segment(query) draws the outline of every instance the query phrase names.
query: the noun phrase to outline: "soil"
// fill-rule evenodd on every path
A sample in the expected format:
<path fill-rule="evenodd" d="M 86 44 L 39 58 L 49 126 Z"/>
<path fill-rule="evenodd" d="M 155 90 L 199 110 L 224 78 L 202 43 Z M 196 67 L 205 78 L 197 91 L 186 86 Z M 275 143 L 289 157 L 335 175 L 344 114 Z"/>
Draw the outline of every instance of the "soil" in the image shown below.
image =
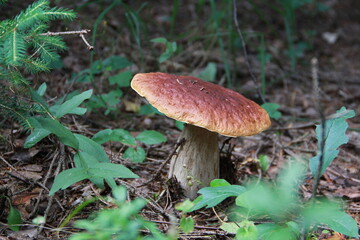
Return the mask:
<path fill-rule="evenodd" d="M 296 69 L 291 69 L 284 20 L 278 1 L 271 4 L 260 0 L 238 1 L 236 7 L 239 26 L 246 44 L 247 56 L 244 55 L 236 28 L 232 28 L 233 24 L 231 1 L 217 2 L 219 16 L 226 15 L 217 28 L 211 20 L 211 5 L 206 1 L 202 8 L 197 5 L 200 1 L 187 0 L 181 2 L 173 25 L 171 21 L 173 9 L 171 1 L 155 1 L 124 1 L 134 13 L 144 4 L 143 9 L 139 11 L 141 47 L 135 42 L 136 35 L 130 28 L 125 7 L 119 5 L 110 10 L 100 22 L 95 22 L 102 11 L 110 5 L 112 1 L 54 1 L 62 7 L 74 9 L 78 14 L 76 21 L 51 25 L 51 31 L 91 29 L 98 23 L 96 41 L 92 38 L 93 31 L 85 36 L 94 47 L 93 53 L 88 50 L 82 39 L 77 36 L 64 36 L 69 49 L 62 54 L 63 66 L 48 73 L 28 77 L 35 87 L 46 81 L 48 88 L 46 98 L 51 102 L 75 90 L 83 91 L 93 87 L 95 95 L 108 92 L 113 88 L 107 82 L 108 77 L 116 73 L 95 75 L 94 84 L 71 81 L 73 74 L 90 67 L 92 53 L 95 61 L 114 55 L 119 55 L 127 58 L 134 64 L 126 69 L 134 73 L 158 71 L 184 75 L 195 75 L 205 69 L 209 62 L 215 63 L 217 69 L 215 83 L 230 87 L 260 104 L 263 99 L 280 105 L 281 118 L 274 121 L 270 129 L 255 136 L 234 138 L 220 136 L 221 158 L 221 177 L 233 184 L 244 184 L 250 179 L 274 179 L 291 158 L 305 162 L 316 154 L 318 148 L 315 133 L 315 125 L 320 123 L 322 115 L 328 117 L 343 106 L 356 112 L 356 116 L 347 120 L 349 128 L 346 134 L 350 141 L 340 147 L 340 153 L 321 178 L 317 194 L 325 197 L 342 199 L 346 205 L 346 211 L 360 224 L 360 46 L 360 2 L 356 0 L 341 1 L 337 0 L 314 1 L 297 9 L 294 30 L 294 44 L 307 47 L 298 53 Z M 85 218 L 107 205 L 100 201 L 89 205 L 71 219 L 67 227 L 58 232 L 54 231 L 59 225 L 79 203 L 92 196 L 107 196 L 111 194 L 111 188 L 99 189 L 88 180 L 84 180 L 56 193 L 54 198 L 47 196 L 57 170 L 72 168 L 74 150 L 63 146 L 53 135 L 28 150 L 23 147 L 28 133 L 21 130 L 19 125 L 2 116 L 0 135 L 5 138 L 0 144 L 0 195 L 8 197 L 14 207 L 20 211 L 24 225 L 19 232 L 13 232 L 6 227 L 9 206 L 6 198 L 0 198 L 0 239 L 65 239 L 72 233 L 78 231 L 73 225 L 74 221 Z M 128 186 L 130 200 L 138 197 L 152 199 L 142 213 L 145 218 L 155 222 L 165 231 L 170 227 L 167 215 L 182 216 L 173 206 L 185 199 L 177 183 L 167 181 L 168 165 L 162 165 L 174 148 L 180 133 L 173 120 L 161 115 L 140 115 L 135 111 L 146 102 L 127 86 L 116 110 L 105 116 L 103 108 L 88 112 L 85 116 L 67 116 L 61 121 L 73 131 L 90 137 L 100 130 L 120 128 L 126 129 L 135 135 L 142 130 L 157 130 L 167 137 L 166 143 L 154 145 L 143 145 L 148 156 L 143 163 L 135 163 L 121 157 L 126 147 L 119 143 L 103 144 L 112 162 L 123 164 L 133 170 L 141 178 L 116 180 L 119 184 Z M 213 209 L 202 209 L 191 214 L 196 222 L 195 231 L 189 234 L 180 234 L 180 239 L 230 239 L 234 236 L 219 229 L 220 222 L 225 218 L 225 209 L 233 204 L 233 200 L 228 200 Z M 165 37 L 169 40 L 177 42 L 178 52 L 166 62 L 159 64 L 158 57 L 164 49 L 163 44 L 154 44 L 149 40 L 157 37 Z M 265 50 L 272 57 L 266 64 L 266 94 L 260 94 L 261 63 L 259 59 L 260 35 L 264 37 Z M 300 189 L 301 196 L 306 200 L 312 196 L 313 182 L 310 171 Z M 5 7 L 3 17 L 13 16 L 29 3 L 16 3 L 14 7 Z M 47 215 L 45 227 L 40 233 L 31 221 L 34 217 Z M 319 230 L 315 239 L 348 239 L 339 233 L 322 234 Z M 271 166 L 263 173 L 257 160 L 260 155 L 267 155 Z M 314 70 L 317 70 L 318 95 L 314 94 Z M 223 37 L 225 53 L 223 53 L 215 31 Z M 328 9 L 320 11 L 315 3 L 320 3 Z M 226 73 L 228 67 L 232 80 L 227 80 Z M 148 182 L 159 170 L 160 172 L 153 181 Z M 313 59 L 317 59 L 317 65 L 311 64 Z M 223 54 L 227 57 L 224 63 Z"/>

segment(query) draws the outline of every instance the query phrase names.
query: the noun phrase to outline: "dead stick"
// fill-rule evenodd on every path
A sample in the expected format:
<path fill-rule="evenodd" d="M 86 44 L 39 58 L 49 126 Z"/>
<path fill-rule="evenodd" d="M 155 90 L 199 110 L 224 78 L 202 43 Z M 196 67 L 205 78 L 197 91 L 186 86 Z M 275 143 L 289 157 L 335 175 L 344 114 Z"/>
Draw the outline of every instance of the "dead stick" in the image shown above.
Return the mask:
<path fill-rule="evenodd" d="M 257 79 L 254 74 L 254 73 L 251 68 L 249 58 L 247 53 L 246 44 L 243 37 L 242 33 L 240 29 L 239 23 L 237 17 L 237 5 L 236 0 L 233 0 L 233 18 L 237 32 L 241 41 L 246 64 L 247 68 L 253 82 L 254 82 L 256 90 L 261 99 L 264 104 L 266 101 L 259 88 L 258 80 Z"/>
<path fill-rule="evenodd" d="M 83 41 L 86 45 L 88 49 L 89 50 L 93 50 L 94 48 L 93 46 L 89 44 L 89 43 L 86 39 L 84 35 L 85 34 L 89 33 L 92 30 L 86 29 L 83 30 L 75 31 L 56 32 L 48 32 L 40 34 L 40 35 L 45 36 L 53 36 L 64 35 L 68 35 L 79 34 Z"/>

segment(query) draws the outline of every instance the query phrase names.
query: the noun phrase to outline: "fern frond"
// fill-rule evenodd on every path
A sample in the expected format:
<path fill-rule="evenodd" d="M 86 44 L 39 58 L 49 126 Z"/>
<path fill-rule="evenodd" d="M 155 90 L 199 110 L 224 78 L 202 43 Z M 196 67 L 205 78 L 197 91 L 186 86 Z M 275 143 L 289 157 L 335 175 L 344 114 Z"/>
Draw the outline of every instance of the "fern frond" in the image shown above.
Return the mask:
<path fill-rule="evenodd" d="M 25 57 L 26 53 L 26 44 L 23 37 L 23 34 L 19 33 L 15 28 L 10 34 L 6 36 L 4 43 L 3 49 L 4 51 L 4 56 L 7 65 L 12 65 L 17 66 L 19 65 L 21 60 Z"/>
<path fill-rule="evenodd" d="M 13 85 L 18 86 L 29 86 L 29 84 L 28 80 L 24 78 L 20 72 L 16 69 L 13 69 L 8 71 L 9 79 L 8 79 Z"/>

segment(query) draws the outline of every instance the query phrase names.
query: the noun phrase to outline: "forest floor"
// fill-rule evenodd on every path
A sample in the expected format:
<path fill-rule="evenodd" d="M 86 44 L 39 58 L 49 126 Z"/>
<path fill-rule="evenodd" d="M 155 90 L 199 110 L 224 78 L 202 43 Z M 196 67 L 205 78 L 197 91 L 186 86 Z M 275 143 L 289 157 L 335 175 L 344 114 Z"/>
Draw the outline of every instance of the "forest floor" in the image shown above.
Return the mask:
<path fill-rule="evenodd" d="M 239 39 L 236 30 L 227 35 L 232 18 L 224 18 L 221 23 L 221 33 L 225 33 L 225 53 L 228 58 L 228 64 L 224 64 L 221 48 L 215 34 L 210 34 L 211 24 L 207 23 L 211 10 L 210 4 L 203 5 L 201 11 L 197 11 L 195 1 L 182 1 L 173 25 L 171 19 L 173 7 L 164 1 L 149 1 L 140 14 L 143 26 L 141 34 L 141 54 L 125 16 L 126 10 L 121 5 L 111 9 L 99 23 L 95 45 L 94 60 L 103 59 L 113 55 L 120 55 L 135 63 L 129 68 L 133 73 L 157 71 L 186 75 L 194 75 L 203 70 L 210 61 L 216 64 L 216 83 L 226 85 L 261 104 L 261 99 L 256 89 L 261 81 L 252 79 L 246 64 L 247 60 L 256 78 L 260 80 L 261 64 L 258 57 L 259 33 L 263 33 L 267 54 L 272 56 L 266 64 L 266 100 L 280 105 L 281 118 L 273 122 L 269 130 L 254 136 L 228 139 L 222 136 L 220 146 L 225 143 L 221 153 L 222 166 L 221 177 L 233 184 L 243 184 L 251 178 L 274 179 L 290 158 L 307 160 L 316 155 L 317 149 L 315 125 L 320 123 L 319 102 L 326 117 L 332 115 L 343 106 L 356 112 L 356 116 L 347 120 L 349 127 L 347 134 L 349 142 L 340 147 L 340 153 L 321 178 L 317 194 L 332 198 L 341 198 L 346 204 L 348 213 L 360 224 L 360 44 L 360 2 L 356 0 L 341 1 L 333 0 L 321 1 L 330 8 L 322 12 L 315 10 L 313 3 L 296 11 L 295 43 L 306 48 L 298 52 L 296 70 L 292 72 L 289 57 L 285 53 L 288 47 L 282 15 L 262 1 L 239 1 L 237 7 L 239 24 L 247 43 L 248 57 L 244 57 L 242 49 L 236 41 L 230 48 L 231 37 Z M 92 213 L 106 206 L 100 201 L 89 205 L 74 217 L 64 230 L 54 231 L 78 203 L 90 196 L 105 196 L 111 193 L 110 189 L 99 190 L 89 181 L 82 181 L 56 194 L 52 201 L 44 188 L 35 183 L 44 183 L 50 189 L 58 161 L 63 158 L 63 170 L 72 166 L 72 150 L 67 148 L 62 152 L 58 141 L 51 137 L 29 149 L 22 148 L 28 134 L 20 130 L 17 124 L 4 119 L 0 134 L 8 139 L 0 144 L 0 195 L 10 196 L 13 206 L 20 211 L 25 226 L 22 231 L 13 232 L 0 225 L 0 239 L 65 239 L 69 233 L 77 231 L 72 226 L 73 221 L 86 218 Z M 143 216 L 158 223 L 160 228 L 165 230 L 169 228 L 169 220 L 164 217 L 164 212 L 180 216 L 174 209 L 175 204 L 184 200 L 178 190 L 167 183 L 168 165 L 163 168 L 160 175 L 152 182 L 141 186 L 154 175 L 172 151 L 181 132 L 172 119 L 158 115 L 140 115 L 134 112 L 144 102 L 131 88 L 123 88 L 124 93 L 117 111 L 104 116 L 103 110 L 94 110 L 81 117 L 67 117 L 64 121 L 73 132 L 91 136 L 100 130 L 120 128 L 126 129 L 134 134 L 145 129 L 159 131 L 167 137 L 166 143 L 145 147 L 148 156 L 143 163 L 134 163 L 122 157 L 123 145 L 114 143 L 104 145 L 111 160 L 116 163 L 121 163 L 132 169 L 141 178 L 130 180 L 119 180 L 119 184 L 126 184 L 131 198 L 142 197 L 148 199 L 158 198 L 143 210 Z M 108 74 L 95 75 L 95 84 L 70 81 L 73 74 L 89 68 L 91 54 L 78 36 L 64 37 L 69 47 L 63 54 L 63 66 L 48 73 L 30 77 L 35 87 L 46 81 L 48 88 L 47 96 L 51 101 L 75 90 L 86 90 L 95 86 L 95 94 L 107 92 L 112 88 L 107 83 Z M 220 219 L 225 217 L 225 209 L 232 201 L 227 201 L 216 208 L 217 214 L 211 209 L 197 211 L 191 214 L 196 221 L 195 231 L 186 235 L 181 235 L 180 239 L 232 239 L 218 228 Z M 62 7 L 73 8 L 78 12 L 78 20 L 67 24 L 67 30 L 92 29 L 100 12 L 108 6 L 107 2 L 78 5 L 69 1 L 61 1 Z M 162 50 L 161 45 L 153 44 L 149 40 L 156 37 L 163 37 L 177 42 L 179 51 L 166 62 L 158 65 L 157 58 Z M 312 58 L 317 58 L 320 95 L 317 100 L 313 93 Z M 31 218 L 47 214 L 45 229 L 36 237 L 37 228 L 32 226 Z M 304 199 L 310 199 L 313 182 L 310 171 L 300 191 Z M 267 155 L 270 160 L 270 168 L 263 174 L 256 159 L 262 154 Z M 347 239 L 339 234 L 318 235 L 318 239 Z M 129 6 L 135 10 L 139 8 L 142 1 L 128 1 Z M 226 81 L 225 69 L 228 65 L 233 80 Z M 0 210 L 0 222 L 5 223 L 7 211 Z M 53 25 L 51 31 L 64 31 L 64 25 Z M 0 198 L 0 209 L 8 209 L 7 201 Z M 26 6 L 12 6 L 13 15 Z M 219 7 L 219 16 L 232 15 Z M 85 36 L 91 41 L 92 33 Z"/>

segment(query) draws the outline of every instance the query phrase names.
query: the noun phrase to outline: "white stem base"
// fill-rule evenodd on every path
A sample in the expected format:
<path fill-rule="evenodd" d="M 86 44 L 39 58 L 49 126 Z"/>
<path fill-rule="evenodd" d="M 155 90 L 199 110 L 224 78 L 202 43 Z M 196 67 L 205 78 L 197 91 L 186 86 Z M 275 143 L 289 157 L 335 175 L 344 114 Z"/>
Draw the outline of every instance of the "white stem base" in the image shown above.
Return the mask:
<path fill-rule="evenodd" d="M 185 126 L 181 138 L 185 138 L 185 142 L 179 149 L 176 154 L 172 157 L 170 167 L 169 178 L 175 176 L 181 186 L 184 190 L 185 196 L 191 199 L 195 198 L 199 189 L 209 185 L 210 181 L 219 177 L 219 159 L 218 138 L 218 134 L 196 126 L 185 124 Z"/>

